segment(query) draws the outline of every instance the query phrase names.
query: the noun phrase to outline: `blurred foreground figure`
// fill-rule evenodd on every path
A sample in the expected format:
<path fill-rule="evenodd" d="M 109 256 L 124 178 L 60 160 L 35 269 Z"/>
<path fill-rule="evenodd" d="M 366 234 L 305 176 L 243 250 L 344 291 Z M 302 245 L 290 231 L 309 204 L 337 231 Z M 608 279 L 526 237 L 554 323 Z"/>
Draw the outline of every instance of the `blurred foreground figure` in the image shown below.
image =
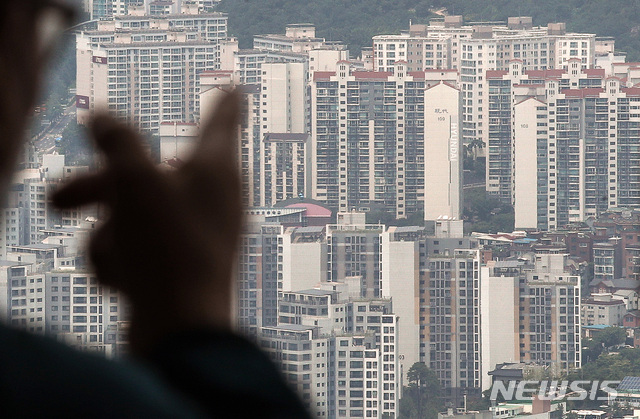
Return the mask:
<path fill-rule="evenodd" d="M 159 173 L 142 151 L 138 134 L 104 115 L 95 119 L 92 130 L 96 142 L 107 158 L 107 168 L 101 173 L 72 183 L 53 198 L 61 208 L 99 202 L 108 208 L 110 217 L 91 242 L 90 255 L 98 276 L 105 285 L 116 287 L 128 295 L 133 309 L 130 338 L 133 362 L 113 362 L 75 351 L 54 342 L 0 326 L 0 415 L 6 417 L 192 417 L 277 418 L 307 417 L 307 413 L 266 356 L 253 345 L 231 332 L 231 270 L 241 225 L 239 176 L 235 164 L 233 139 L 238 113 L 238 96 L 228 94 L 202 132 L 201 144 L 194 158 L 174 173 Z M 33 0 L 0 0 L 0 196 L 4 196 L 37 93 L 44 60 L 41 24 L 44 15 L 63 10 L 54 4 Z"/>

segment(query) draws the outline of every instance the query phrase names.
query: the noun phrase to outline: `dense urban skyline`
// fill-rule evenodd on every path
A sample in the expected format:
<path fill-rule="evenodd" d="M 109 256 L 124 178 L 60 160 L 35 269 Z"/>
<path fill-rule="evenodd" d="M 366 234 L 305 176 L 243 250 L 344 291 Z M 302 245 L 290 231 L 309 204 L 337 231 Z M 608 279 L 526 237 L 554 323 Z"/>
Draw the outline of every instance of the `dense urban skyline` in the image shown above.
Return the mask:
<path fill-rule="evenodd" d="M 237 158 L 242 177 L 246 224 L 237 253 L 235 322 L 238 329 L 271 355 L 314 417 L 460 417 L 562 417 L 567 401 L 557 400 L 548 406 L 522 402 L 492 405 L 483 395 L 497 381 L 576 377 L 625 344 L 640 352 L 640 63 L 627 62 L 611 38 L 569 31 L 563 22 L 534 27 L 532 17 L 511 17 L 505 22 L 470 22 L 442 11 L 427 24 L 412 24 L 399 34 L 375 34 L 355 58 L 344 43 L 319 37 L 312 23 L 289 22 L 283 33 L 255 35 L 251 49 L 243 49 L 228 30 L 230 17 L 208 1 L 87 0 L 83 5 L 93 20 L 76 30 L 76 83 L 59 118 L 46 121 L 26 148 L 0 221 L 0 313 L 8 323 L 41 334 L 51 334 L 75 347 L 117 358 L 127 352 L 128 308 L 120 293 L 98 283 L 87 262 L 84 246 L 102 220 L 93 209 L 54 210 L 48 194 L 92 169 L 65 161 L 66 126 L 89 124 L 92 115 L 103 109 L 157 139 L 158 168 L 175 171 L 190 155 L 202 124 L 225 92 L 239 89 L 244 112 L 238 128 Z M 465 209 L 465 196 L 486 195 L 491 217 L 508 208 L 513 214 L 510 231 L 466 231 L 476 222 Z M 440 390 L 428 403 L 416 396 L 416 369 L 422 362 Z M 596 350 L 593 343 L 614 328 L 625 336 Z M 465 416 L 470 401 L 492 412 Z M 483 164 L 480 180 L 465 166 Z M 640 399 L 631 391 L 627 401 L 640 407 Z"/>

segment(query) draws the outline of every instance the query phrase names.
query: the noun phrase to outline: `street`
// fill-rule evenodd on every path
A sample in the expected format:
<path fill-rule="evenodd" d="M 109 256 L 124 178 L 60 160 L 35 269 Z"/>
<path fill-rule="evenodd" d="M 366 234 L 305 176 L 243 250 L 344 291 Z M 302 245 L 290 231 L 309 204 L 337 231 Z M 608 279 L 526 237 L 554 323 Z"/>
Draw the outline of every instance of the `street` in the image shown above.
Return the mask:
<path fill-rule="evenodd" d="M 69 123 L 76 118 L 76 113 L 75 102 L 73 104 L 66 106 L 62 116 L 58 121 L 53 123 L 47 128 L 44 136 L 39 140 L 34 142 L 35 147 L 39 152 L 46 153 L 52 152 L 55 149 L 56 143 L 55 139 L 62 136 L 62 133 Z"/>

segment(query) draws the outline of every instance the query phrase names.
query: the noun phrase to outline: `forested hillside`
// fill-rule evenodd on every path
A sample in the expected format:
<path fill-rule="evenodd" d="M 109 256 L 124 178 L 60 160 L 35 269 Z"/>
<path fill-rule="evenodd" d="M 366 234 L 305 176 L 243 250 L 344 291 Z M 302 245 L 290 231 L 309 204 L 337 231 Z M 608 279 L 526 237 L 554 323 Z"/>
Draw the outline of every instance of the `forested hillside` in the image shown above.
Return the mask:
<path fill-rule="evenodd" d="M 505 20 L 509 16 L 532 16 L 535 25 L 545 25 L 549 22 L 567 22 L 568 30 L 595 33 L 599 36 L 615 36 L 617 43 L 617 49 L 628 52 L 628 61 L 640 59 L 640 0 L 424 0 L 222 0 L 218 10 L 230 13 L 229 22 L 230 32 L 239 37 L 242 48 L 251 47 L 251 38 L 254 34 L 269 33 L 282 33 L 287 23 L 313 22 L 317 27 L 318 35 L 328 39 L 345 41 L 356 54 L 361 47 L 371 45 L 371 35 L 386 33 L 395 33 L 408 28 L 410 18 L 415 23 L 425 23 L 434 15 L 429 11 L 447 8 L 448 14 L 462 14 L 467 21 L 486 21 Z"/>

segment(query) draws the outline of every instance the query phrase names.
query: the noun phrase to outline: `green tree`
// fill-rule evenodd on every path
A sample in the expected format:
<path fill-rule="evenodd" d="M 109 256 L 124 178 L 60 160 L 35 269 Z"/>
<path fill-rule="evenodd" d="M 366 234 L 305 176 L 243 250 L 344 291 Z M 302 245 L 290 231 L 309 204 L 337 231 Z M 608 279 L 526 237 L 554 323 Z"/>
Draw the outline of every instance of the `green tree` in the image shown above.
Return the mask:
<path fill-rule="evenodd" d="M 403 396 L 400 402 L 400 418 L 407 419 L 437 418 L 437 414 L 443 407 L 441 397 L 441 388 L 437 377 L 434 371 L 430 369 L 423 363 L 417 361 L 407 372 L 408 386 L 404 388 Z"/>
<path fill-rule="evenodd" d="M 408 28 L 410 19 L 413 23 L 424 23 L 435 16 L 431 11 L 444 8 L 449 15 L 460 14 L 468 21 L 505 21 L 510 16 L 532 16 L 534 25 L 545 25 L 551 22 L 566 22 L 568 31 L 594 33 L 600 36 L 612 36 L 616 38 L 616 50 L 627 52 L 627 61 L 637 61 L 640 57 L 640 3 L 636 0 L 618 0 L 598 1 L 568 0 L 561 2 L 553 0 L 495 0 L 491 1 L 445 0 L 379 0 L 375 2 L 360 0 L 319 0 L 311 2 L 302 2 L 298 0 L 268 0 L 254 1 L 222 0 L 218 7 L 219 11 L 229 13 L 229 29 L 231 34 L 238 36 L 241 48 L 251 48 L 253 35 L 268 33 L 282 33 L 286 25 L 291 23 L 310 22 L 316 25 L 318 35 L 331 40 L 343 41 L 348 45 L 353 55 L 357 56 L 362 47 L 371 46 L 371 35 L 397 33 Z"/>
<path fill-rule="evenodd" d="M 640 349 L 622 349 L 617 352 L 605 353 L 601 353 L 598 357 L 583 365 L 581 369 L 574 371 L 569 374 L 569 379 L 576 380 L 576 379 L 595 380 L 620 380 L 626 376 L 640 376 Z"/>
<path fill-rule="evenodd" d="M 616 327 L 609 327 L 602 330 L 598 333 L 594 339 L 602 343 L 605 348 L 610 348 L 624 344 L 626 337 L 626 332 L 624 328 Z"/>
<path fill-rule="evenodd" d="M 465 190 L 464 197 L 463 217 L 467 222 L 464 229 L 468 232 L 474 231 L 488 233 L 509 232 L 513 231 L 515 221 L 513 209 L 510 205 L 502 203 L 498 199 L 488 196 L 483 188 L 474 188 L 476 189 Z"/>

